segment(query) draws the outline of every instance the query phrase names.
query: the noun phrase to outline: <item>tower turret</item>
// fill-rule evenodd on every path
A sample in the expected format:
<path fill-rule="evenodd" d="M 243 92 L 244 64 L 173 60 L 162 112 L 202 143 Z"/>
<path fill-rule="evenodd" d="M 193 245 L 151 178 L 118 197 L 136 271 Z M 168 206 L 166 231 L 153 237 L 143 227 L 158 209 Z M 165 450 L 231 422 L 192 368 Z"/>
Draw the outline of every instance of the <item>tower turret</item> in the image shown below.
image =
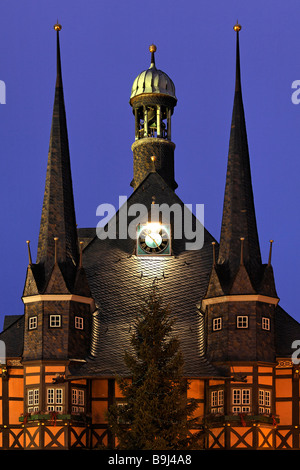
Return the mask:
<path fill-rule="evenodd" d="M 132 146 L 134 162 L 133 168 L 134 174 L 131 185 L 135 190 L 139 185 L 150 172 L 156 171 L 163 177 L 166 182 L 173 190 L 177 188 L 177 184 L 174 178 L 174 155 L 175 145 L 171 139 L 171 121 L 174 109 L 177 103 L 174 83 L 166 73 L 156 68 L 155 61 L 156 45 L 151 45 L 149 49 L 151 53 L 151 63 L 149 68 L 138 75 L 134 81 L 131 92 L 130 103 L 133 109 L 133 113 L 135 117 L 135 141 Z"/>
<path fill-rule="evenodd" d="M 202 309 L 206 311 L 207 345 L 207 354 L 209 359 L 214 362 L 223 363 L 227 361 L 274 361 L 275 353 L 275 308 L 278 302 L 270 256 L 268 264 L 262 264 L 255 213 L 246 128 L 241 86 L 239 39 L 240 25 L 236 24 L 234 28 L 236 35 L 236 72 L 235 89 L 229 148 L 221 233 L 218 259 L 213 245 L 214 252 L 212 269 L 207 291 L 202 303 Z"/>
<path fill-rule="evenodd" d="M 57 261 L 65 272 L 65 276 L 71 281 L 70 277 L 74 268 L 78 264 L 79 254 L 75 213 L 70 161 L 68 136 L 66 119 L 61 64 L 59 37 L 61 26 L 57 24 L 55 28 L 57 35 L 57 70 L 51 130 L 44 198 L 41 218 L 37 257 L 37 262 L 43 265 L 45 272 L 45 278 L 49 275 L 53 266 L 55 247 L 54 239 L 58 237 L 58 242 L 56 248 Z"/>
<path fill-rule="evenodd" d="M 44 198 L 41 219 L 36 263 L 33 264 L 28 242 L 29 256 L 29 263 L 22 300 L 25 305 L 25 324 L 23 358 L 25 361 L 34 360 L 68 360 L 72 358 L 84 358 L 88 354 L 91 317 L 91 310 L 93 302 L 88 284 L 82 264 L 82 251 L 79 247 L 76 224 L 68 139 L 62 79 L 59 36 L 62 27 L 57 23 L 54 27 L 57 34 L 57 70 L 55 92 Z"/>

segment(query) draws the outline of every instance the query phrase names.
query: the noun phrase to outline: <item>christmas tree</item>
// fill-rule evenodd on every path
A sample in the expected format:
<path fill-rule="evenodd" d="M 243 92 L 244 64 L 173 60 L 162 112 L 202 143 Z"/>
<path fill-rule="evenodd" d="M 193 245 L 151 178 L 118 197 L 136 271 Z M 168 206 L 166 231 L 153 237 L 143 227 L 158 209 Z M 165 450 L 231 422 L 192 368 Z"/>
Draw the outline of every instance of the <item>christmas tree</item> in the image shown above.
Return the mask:
<path fill-rule="evenodd" d="M 172 333 L 175 320 L 171 315 L 170 309 L 164 306 L 162 300 L 158 295 L 157 288 L 153 287 L 149 295 L 145 300 L 139 313 L 131 340 L 133 352 L 126 352 L 124 360 L 129 371 L 130 379 L 118 378 L 118 382 L 124 398 L 123 404 L 116 404 L 109 410 L 109 421 L 110 429 L 117 439 L 117 448 L 124 450 L 175 450 L 197 448 L 200 438 L 199 434 L 192 434 L 190 430 L 196 420 L 193 415 L 197 407 L 197 401 L 187 399 L 188 384 L 183 374 L 184 363 L 179 341 Z"/>

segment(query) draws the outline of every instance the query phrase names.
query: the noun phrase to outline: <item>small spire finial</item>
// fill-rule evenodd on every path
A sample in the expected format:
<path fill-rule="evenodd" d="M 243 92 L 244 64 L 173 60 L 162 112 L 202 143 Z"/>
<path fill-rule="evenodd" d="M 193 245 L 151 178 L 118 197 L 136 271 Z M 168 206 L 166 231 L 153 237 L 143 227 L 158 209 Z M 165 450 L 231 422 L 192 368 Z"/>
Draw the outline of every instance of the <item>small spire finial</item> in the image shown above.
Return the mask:
<path fill-rule="evenodd" d="M 54 255 L 54 263 L 57 264 L 57 243 L 59 239 L 57 238 L 59 237 L 54 237 L 55 248 Z"/>
<path fill-rule="evenodd" d="M 242 29 L 241 25 L 238 23 L 238 19 L 237 22 L 234 26 L 234 28 L 233 26 L 234 31 L 238 32 Z"/>
<path fill-rule="evenodd" d="M 240 265 L 244 265 L 244 242 L 245 238 L 243 237 L 240 238 L 241 244 L 240 259 Z"/>
<path fill-rule="evenodd" d="M 153 44 L 152 43 L 149 47 L 149 51 L 151 52 L 151 64 L 154 64 L 155 66 L 155 59 L 154 55 L 157 49 L 157 47 Z"/>
<path fill-rule="evenodd" d="M 62 27 L 58 22 L 57 20 L 57 22 L 54 26 L 54 28 L 56 31 L 60 31 L 62 28 Z"/>
<path fill-rule="evenodd" d="M 79 267 L 82 268 L 82 257 L 83 245 L 83 241 L 80 241 L 80 254 Z"/>
<path fill-rule="evenodd" d="M 26 241 L 28 248 L 28 253 L 29 261 L 29 265 L 32 265 L 32 260 L 30 246 L 30 241 L 28 240 Z"/>
<path fill-rule="evenodd" d="M 275 240 L 270 240 L 270 248 L 269 253 L 268 266 L 272 265 L 271 264 L 272 250 L 272 245 L 274 241 Z"/>
<path fill-rule="evenodd" d="M 157 159 L 156 156 L 152 155 L 154 156 L 151 156 L 152 167 L 152 171 L 155 172 L 156 170 L 156 166 L 155 164 Z"/>
<path fill-rule="evenodd" d="M 216 242 L 212 242 L 213 252 L 213 266 L 217 265 L 216 264 L 216 259 L 215 248 Z"/>

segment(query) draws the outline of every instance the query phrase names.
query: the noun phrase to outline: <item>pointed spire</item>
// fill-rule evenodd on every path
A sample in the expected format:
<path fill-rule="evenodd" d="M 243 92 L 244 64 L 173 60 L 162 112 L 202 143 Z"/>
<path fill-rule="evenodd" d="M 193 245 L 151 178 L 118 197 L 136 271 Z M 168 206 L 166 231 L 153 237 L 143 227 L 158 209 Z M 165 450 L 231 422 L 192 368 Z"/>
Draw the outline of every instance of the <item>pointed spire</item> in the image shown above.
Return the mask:
<path fill-rule="evenodd" d="M 62 87 L 62 82 L 61 63 L 60 51 L 59 32 L 61 31 L 62 27 L 58 22 L 54 25 L 54 28 L 57 32 L 57 75 L 56 86 L 58 86 L 58 85 Z"/>
<path fill-rule="evenodd" d="M 255 271 L 261 264 L 261 258 L 257 228 L 253 194 L 246 127 L 242 97 L 240 63 L 239 38 L 239 34 L 241 27 L 238 23 L 233 27 L 237 34 L 236 41 L 236 66 L 235 89 L 230 138 L 227 170 L 221 231 L 219 255 L 219 264 L 227 264 L 233 274 L 240 264 L 240 254 L 241 252 L 240 239 L 244 237 L 243 246 L 243 260 L 246 267 L 251 271 Z"/>
<path fill-rule="evenodd" d="M 61 30 L 61 25 L 57 24 L 53 27 L 57 32 L 57 71 L 54 102 L 47 168 L 46 181 L 39 236 L 37 259 L 37 263 L 44 263 L 46 274 L 52 269 L 56 255 L 58 263 L 77 265 L 79 255 L 72 183 L 68 139 L 64 98 L 61 68 L 59 34 Z M 58 237 L 59 241 L 55 249 L 55 238 Z"/>
<path fill-rule="evenodd" d="M 236 39 L 236 75 L 235 90 L 236 92 L 239 91 L 241 92 L 241 80 L 240 65 L 240 61 L 239 42 L 239 32 L 240 32 L 242 28 L 237 21 L 237 22 L 233 29 L 235 30 L 237 34 Z"/>

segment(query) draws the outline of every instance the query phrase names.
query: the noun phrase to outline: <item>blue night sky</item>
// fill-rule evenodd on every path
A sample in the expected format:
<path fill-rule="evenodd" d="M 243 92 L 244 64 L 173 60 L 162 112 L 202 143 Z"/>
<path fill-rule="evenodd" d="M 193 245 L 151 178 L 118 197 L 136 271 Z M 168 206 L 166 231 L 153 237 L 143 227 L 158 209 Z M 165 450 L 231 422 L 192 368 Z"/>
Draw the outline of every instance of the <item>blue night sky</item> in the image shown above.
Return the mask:
<path fill-rule="evenodd" d="M 131 146 L 134 140 L 134 119 L 129 103 L 131 87 L 135 77 L 150 65 L 149 44 L 157 44 L 156 65 L 170 76 L 175 84 L 178 101 L 172 121 L 172 139 L 175 143 L 175 177 L 179 186 L 176 192 L 186 204 L 205 204 L 205 227 L 219 241 L 234 90 L 236 33 L 232 29 L 237 19 L 242 26 L 240 41 L 242 83 L 257 220 L 263 261 L 268 262 L 269 239 L 274 239 L 272 262 L 281 306 L 300 322 L 297 298 L 299 284 L 300 106 L 292 103 L 292 82 L 300 79 L 299 30 L 300 1 L 253 1 L 154 0 L 150 2 L 113 0 L 107 1 L 52 0 L 48 2 L 39 0 L 2 2 L 0 20 L 0 79 L 6 83 L 6 105 L 0 105 L 1 257 L 0 330 L 4 315 L 23 314 L 22 295 L 28 261 L 26 239 L 31 240 L 32 255 L 35 262 L 44 188 L 56 73 L 56 34 L 52 28 L 58 18 L 63 28 L 60 34 L 61 54 L 77 223 L 79 227 L 95 227 L 100 219 L 96 215 L 96 207 L 103 202 L 118 205 L 119 195 L 130 195 L 132 191 L 133 160 Z"/>

